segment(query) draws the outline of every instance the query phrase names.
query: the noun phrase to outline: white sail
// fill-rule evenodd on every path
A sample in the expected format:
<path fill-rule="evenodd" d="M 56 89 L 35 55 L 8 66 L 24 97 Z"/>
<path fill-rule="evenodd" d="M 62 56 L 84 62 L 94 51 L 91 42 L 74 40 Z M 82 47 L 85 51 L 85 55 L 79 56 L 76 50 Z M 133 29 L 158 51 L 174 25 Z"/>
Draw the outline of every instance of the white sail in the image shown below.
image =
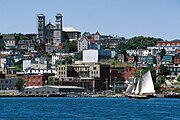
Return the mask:
<path fill-rule="evenodd" d="M 140 92 L 141 94 L 146 93 L 155 93 L 154 87 L 151 75 L 150 71 L 146 72 L 142 77 L 141 82 L 141 88 Z"/>
<path fill-rule="evenodd" d="M 139 89 L 140 85 L 140 80 L 138 80 L 138 82 L 136 86 L 135 93 L 136 94 L 138 94 L 140 91 L 140 87 Z"/>
<path fill-rule="evenodd" d="M 133 89 L 133 85 L 129 84 L 126 90 L 126 93 L 132 93 Z"/>

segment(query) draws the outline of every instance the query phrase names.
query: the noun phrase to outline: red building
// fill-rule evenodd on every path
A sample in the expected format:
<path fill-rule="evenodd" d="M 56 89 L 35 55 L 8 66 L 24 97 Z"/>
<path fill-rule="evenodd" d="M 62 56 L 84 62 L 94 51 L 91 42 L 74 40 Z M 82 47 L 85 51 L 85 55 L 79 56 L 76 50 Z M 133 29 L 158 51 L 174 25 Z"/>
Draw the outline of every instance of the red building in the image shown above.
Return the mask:
<path fill-rule="evenodd" d="M 176 41 L 172 42 L 173 41 L 165 41 L 163 42 L 158 42 L 157 41 L 156 46 L 180 46 L 180 42 Z"/>
<path fill-rule="evenodd" d="M 43 86 L 44 85 L 43 82 L 44 84 L 43 75 L 24 75 L 25 83 L 26 88 L 28 86 Z"/>
<path fill-rule="evenodd" d="M 135 69 L 134 67 L 125 67 L 124 70 L 124 79 L 127 80 L 125 79 L 134 77 L 135 70 L 139 70 L 140 68 Z"/>
<path fill-rule="evenodd" d="M 26 74 L 28 75 L 24 75 L 25 83 L 25 87 L 30 86 L 44 86 L 45 82 L 47 81 L 49 76 L 53 76 L 55 74 Z"/>

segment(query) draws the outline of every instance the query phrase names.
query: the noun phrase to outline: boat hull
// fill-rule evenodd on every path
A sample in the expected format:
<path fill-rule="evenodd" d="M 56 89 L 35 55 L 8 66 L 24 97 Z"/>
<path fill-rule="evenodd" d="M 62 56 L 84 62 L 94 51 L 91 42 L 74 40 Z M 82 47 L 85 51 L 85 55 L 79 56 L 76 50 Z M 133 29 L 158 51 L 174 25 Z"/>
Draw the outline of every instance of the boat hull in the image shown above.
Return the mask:
<path fill-rule="evenodd" d="M 146 99 L 155 98 L 155 96 L 153 95 L 128 95 L 127 97 L 130 99 L 136 99 L 134 100 L 142 99 Z"/>

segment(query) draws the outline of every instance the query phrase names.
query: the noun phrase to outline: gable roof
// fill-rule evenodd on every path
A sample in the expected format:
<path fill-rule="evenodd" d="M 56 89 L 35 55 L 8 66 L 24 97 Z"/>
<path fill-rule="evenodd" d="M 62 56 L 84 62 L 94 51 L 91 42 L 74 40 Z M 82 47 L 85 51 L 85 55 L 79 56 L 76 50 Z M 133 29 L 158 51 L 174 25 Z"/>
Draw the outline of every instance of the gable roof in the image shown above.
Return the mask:
<path fill-rule="evenodd" d="M 52 24 L 51 23 L 50 21 L 45 27 L 46 28 L 50 28 L 48 27 L 53 28 L 56 27 Z"/>

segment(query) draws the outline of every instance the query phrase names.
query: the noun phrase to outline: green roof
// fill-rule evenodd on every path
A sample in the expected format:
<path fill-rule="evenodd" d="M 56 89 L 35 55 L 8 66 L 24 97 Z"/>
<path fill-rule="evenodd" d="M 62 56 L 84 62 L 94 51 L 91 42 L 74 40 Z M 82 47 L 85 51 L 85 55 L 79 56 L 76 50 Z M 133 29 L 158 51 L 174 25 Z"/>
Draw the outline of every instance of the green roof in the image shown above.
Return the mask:
<path fill-rule="evenodd" d="M 172 56 L 170 55 L 164 55 L 161 61 L 164 62 L 172 62 Z"/>

